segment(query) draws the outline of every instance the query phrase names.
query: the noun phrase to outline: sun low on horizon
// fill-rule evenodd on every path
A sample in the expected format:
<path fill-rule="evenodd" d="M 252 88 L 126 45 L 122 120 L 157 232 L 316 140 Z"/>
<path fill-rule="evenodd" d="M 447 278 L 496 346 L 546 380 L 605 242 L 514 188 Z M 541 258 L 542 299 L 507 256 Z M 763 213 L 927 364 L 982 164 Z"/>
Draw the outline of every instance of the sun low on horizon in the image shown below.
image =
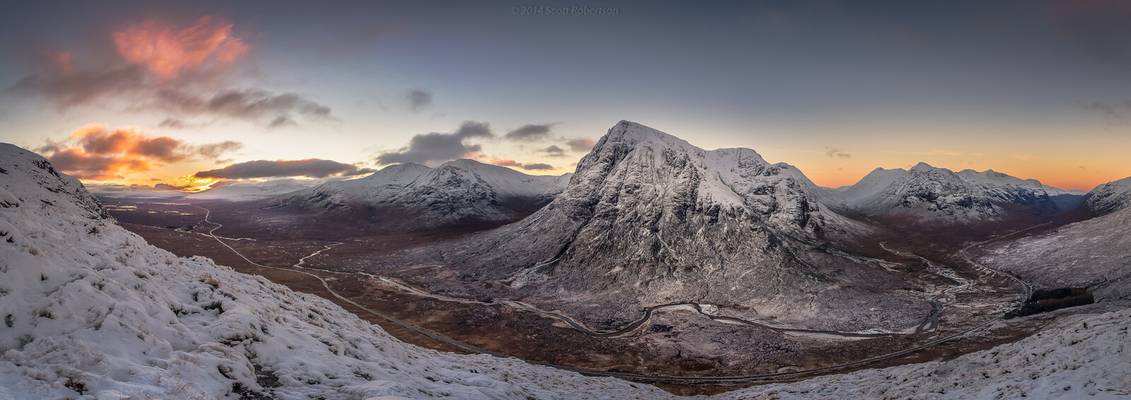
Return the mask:
<path fill-rule="evenodd" d="M 898 2 L 774 4 L 759 2 L 706 5 L 627 2 L 593 4 L 577 15 L 539 12 L 527 3 L 338 3 L 328 7 L 299 3 L 267 8 L 259 2 L 129 3 L 27 4 L 4 16 L 0 100 L 1 140 L 41 153 L 64 171 L 94 185 L 120 185 L 143 189 L 201 191 L 220 183 L 300 179 L 353 179 L 394 164 L 415 163 L 433 166 L 464 157 L 534 175 L 568 174 L 614 123 L 633 120 L 707 148 L 751 147 L 769 161 L 793 164 L 820 186 L 850 186 L 876 168 L 907 168 L 920 162 L 955 170 L 993 170 L 1079 192 L 1131 175 L 1125 152 L 1131 146 L 1131 53 L 1124 39 L 1131 31 L 1120 23 L 1131 7 L 1107 1 L 1047 1 L 1034 4 L 1007 2 L 992 4 L 960 3 L 913 7 Z M 1009 25 L 967 17 L 972 14 L 1010 16 Z"/>

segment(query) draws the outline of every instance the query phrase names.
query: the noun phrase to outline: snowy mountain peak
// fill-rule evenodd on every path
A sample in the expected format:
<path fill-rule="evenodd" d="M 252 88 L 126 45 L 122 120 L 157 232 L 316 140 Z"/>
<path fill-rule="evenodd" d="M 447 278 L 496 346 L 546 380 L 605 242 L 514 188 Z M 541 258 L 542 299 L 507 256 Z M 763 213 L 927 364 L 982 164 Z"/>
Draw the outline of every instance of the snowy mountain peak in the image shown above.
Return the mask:
<path fill-rule="evenodd" d="M 401 164 L 389 166 L 362 179 L 326 183 L 315 188 L 296 192 L 275 199 L 274 203 L 295 210 L 338 214 L 354 222 L 358 218 L 369 219 L 374 229 L 403 230 L 430 229 L 452 224 L 479 222 L 500 223 L 518 219 L 547 203 L 567 185 L 570 176 L 532 176 L 507 168 L 467 159 L 448 161 L 434 169 L 418 164 Z"/>
<path fill-rule="evenodd" d="M 505 168 L 483 163 L 470 159 L 455 159 L 457 160 L 448 161 L 442 164 L 437 168 L 446 168 L 475 169 L 488 169 L 493 167 L 496 168 Z"/>
<path fill-rule="evenodd" d="M 925 162 L 920 162 L 912 167 L 910 171 L 915 172 L 921 172 L 942 171 L 950 171 L 943 169 L 934 167 L 929 164 Z"/>
<path fill-rule="evenodd" d="M 596 150 L 604 146 L 616 143 L 632 145 L 644 144 L 656 147 L 666 147 L 695 148 L 691 144 L 682 139 L 639 123 L 623 120 L 612 127 L 593 149 Z"/>
<path fill-rule="evenodd" d="M 413 163 L 405 163 L 387 166 L 363 178 L 358 179 L 358 181 L 382 184 L 389 182 L 400 182 L 405 183 L 431 170 L 432 168 L 419 164 Z"/>
<path fill-rule="evenodd" d="M 635 122 L 621 121 L 614 126 L 599 141 L 592 151 L 579 162 L 575 178 L 567 192 L 570 197 L 591 198 L 599 195 L 592 186 L 606 186 L 609 180 L 653 187 L 658 196 L 687 196 L 683 201 L 695 203 L 704 208 L 748 209 L 753 207 L 771 214 L 775 211 L 800 210 L 793 208 L 777 208 L 778 201 L 799 201 L 803 198 L 813 208 L 804 207 L 804 213 L 821 213 L 815 198 L 820 196 L 816 186 L 797 169 L 785 163 L 770 164 L 754 150 L 745 148 L 729 148 L 714 150 L 704 150 L 672 135 Z M 657 205 L 671 203 L 674 199 L 653 199 Z M 789 217 L 809 221 L 808 217 Z"/>

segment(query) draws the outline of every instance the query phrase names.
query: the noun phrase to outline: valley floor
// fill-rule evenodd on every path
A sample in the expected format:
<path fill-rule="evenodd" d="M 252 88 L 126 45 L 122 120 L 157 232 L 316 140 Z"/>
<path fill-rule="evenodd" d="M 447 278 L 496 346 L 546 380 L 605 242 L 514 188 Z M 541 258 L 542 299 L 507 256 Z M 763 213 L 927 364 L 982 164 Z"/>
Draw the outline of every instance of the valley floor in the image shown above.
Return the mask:
<path fill-rule="evenodd" d="M 228 238 L 215 220 L 203 220 L 208 209 L 197 205 L 158 203 L 111 203 L 107 207 L 123 221 L 123 226 L 155 245 L 183 256 L 202 255 L 246 273 L 261 275 L 296 290 L 318 295 L 373 323 L 406 342 L 444 351 L 473 352 L 517 357 L 535 363 L 656 384 L 672 392 L 682 394 L 716 393 L 750 385 L 792 381 L 829 373 L 947 359 L 1024 338 L 1052 321 L 1052 314 L 994 324 L 1001 300 L 978 297 L 971 293 L 954 293 L 941 316 L 935 314 L 931 329 L 913 334 L 852 337 L 821 335 L 790 335 L 771 328 L 715 321 L 689 307 L 677 307 L 652 314 L 651 318 L 619 335 L 599 337 L 574 328 L 566 318 L 554 318 L 492 299 L 450 299 L 404 283 L 412 278 L 436 276 L 451 273 L 440 268 L 406 268 L 387 278 L 361 272 L 333 270 L 338 255 L 369 251 L 377 254 L 444 238 L 426 237 L 366 237 L 337 242 L 310 240 L 247 237 L 246 232 Z M 996 289 L 995 296 L 1012 299 L 1015 295 L 1004 289 Z M 689 379 L 685 377 L 737 377 L 746 379 Z"/>

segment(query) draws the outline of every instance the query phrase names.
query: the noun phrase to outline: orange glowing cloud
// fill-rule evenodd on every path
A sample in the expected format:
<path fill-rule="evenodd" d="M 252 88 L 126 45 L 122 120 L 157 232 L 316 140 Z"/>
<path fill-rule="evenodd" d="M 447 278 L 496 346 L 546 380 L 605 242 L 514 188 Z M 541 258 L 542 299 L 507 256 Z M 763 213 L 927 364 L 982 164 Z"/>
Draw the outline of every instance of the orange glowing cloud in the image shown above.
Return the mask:
<path fill-rule="evenodd" d="M 491 159 L 488 163 L 493 165 L 507 167 L 521 167 L 523 164 L 515 160 L 509 159 Z"/>
<path fill-rule="evenodd" d="M 40 149 L 56 168 L 81 179 L 98 180 L 121 179 L 124 175 L 148 171 L 155 166 L 179 162 L 195 158 L 213 160 L 228 152 L 237 150 L 242 146 L 236 142 L 225 142 L 193 146 L 173 137 L 148 135 L 131 128 L 109 129 L 101 125 L 90 125 L 75 130 L 65 142 L 49 144 Z"/>
<path fill-rule="evenodd" d="M 204 16 L 190 26 L 181 28 L 157 21 L 150 20 L 113 34 L 114 43 L 119 54 L 129 63 L 143 66 L 158 77 L 167 80 L 175 78 L 187 70 L 198 69 L 213 65 L 220 66 L 230 64 L 248 52 L 249 46 L 240 39 L 233 36 L 233 24 L 214 24 L 210 17 Z"/>

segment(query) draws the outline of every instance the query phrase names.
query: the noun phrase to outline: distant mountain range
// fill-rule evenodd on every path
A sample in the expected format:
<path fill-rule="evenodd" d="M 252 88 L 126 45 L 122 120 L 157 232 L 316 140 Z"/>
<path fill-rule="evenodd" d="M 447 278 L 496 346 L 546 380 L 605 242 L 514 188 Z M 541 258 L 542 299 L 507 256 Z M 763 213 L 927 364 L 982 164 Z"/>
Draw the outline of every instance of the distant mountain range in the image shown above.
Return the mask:
<path fill-rule="evenodd" d="M 225 181 L 216 184 L 207 190 L 184 195 L 186 199 L 207 200 L 250 201 L 265 199 L 309 188 L 318 184 L 319 181 L 299 179 L 276 179 L 262 182 Z"/>
<path fill-rule="evenodd" d="M 1079 206 L 1082 196 L 1044 185 L 1036 180 L 1024 180 L 991 170 L 980 172 L 968 169 L 956 172 L 948 169 L 933 167 L 925 163 L 919 163 L 909 170 L 876 168 L 855 185 L 825 191 L 829 203 L 838 209 L 867 216 L 905 216 L 921 222 L 948 224 L 965 224 L 995 221 L 1016 213 L 1035 215 L 1050 215 L 1071 210 Z"/>

